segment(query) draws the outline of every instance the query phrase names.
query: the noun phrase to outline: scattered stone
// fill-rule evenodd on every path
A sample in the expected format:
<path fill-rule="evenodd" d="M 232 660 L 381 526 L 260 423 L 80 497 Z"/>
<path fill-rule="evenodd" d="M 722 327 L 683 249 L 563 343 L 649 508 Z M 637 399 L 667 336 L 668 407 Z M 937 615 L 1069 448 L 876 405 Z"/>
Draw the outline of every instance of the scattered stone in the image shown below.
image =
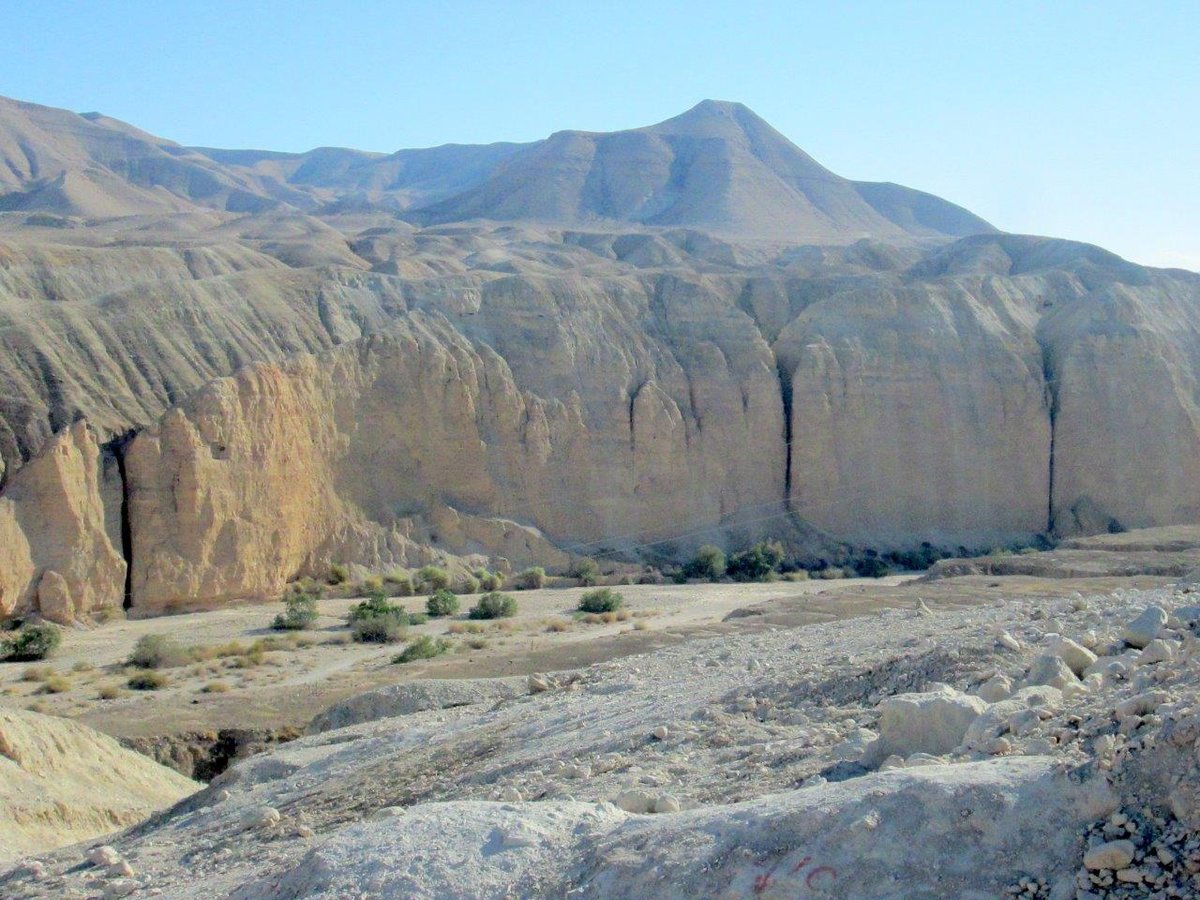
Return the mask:
<path fill-rule="evenodd" d="M 1049 652 L 1060 657 L 1077 677 L 1081 677 L 1084 673 L 1097 659 L 1096 654 L 1070 639 L 1055 634 L 1049 644 Z"/>
<path fill-rule="evenodd" d="M 1003 675 L 997 675 L 980 685 L 977 693 L 979 697 L 989 703 L 994 703 L 1007 698 L 1011 695 L 1013 688 L 1012 680 Z"/>
<path fill-rule="evenodd" d="M 1166 612 L 1159 606 L 1153 605 L 1148 607 L 1125 627 L 1121 635 L 1122 639 L 1130 646 L 1140 649 L 1145 647 L 1156 638 L 1161 630 L 1166 624 L 1168 618 Z"/>
<path fill-rule="evenodd" d="M 1025 680 L 1026 686 L 1048 686 L 1061 690 L 1070 684 L 1076 683 L 1078 679 L 1076 675 L 1061 657 L 1053 654 L 1043 654 L 1034 661 Z"/>
<path fill-rule="evenodd" d="M 98 867 L 109 867 L 114 866 L 123 860 L 121 856 L 113 847 L 107 845 L 103 845 L 93 849 L 88 853 L 87 858 L 89 862 Z"/>
<path fill-rule="evenodd" d="M 244 811 L 240 818 L 240 823 L 243 830 L 253 830 L 271 828 L 277 826 L 282 819 L 277 809 L 267 806 L 250 808 Z"/>
<path fill-rule="evenodd" d="M 879 739 L 868 749 L 864 759 L 865 765 L 879 764 L 892 754 L 905 756 L 920 752 L 938 755 L 948 753 L 960 744 L 968 727 L 987 707 L 986 701 L 941 684 L 936 690 L 920 693 L 901 694 L 883 701 L 878 708 L 881 714 Z"/>
<path fill-rule="evenodd" d="M 547 692 L 552 689 L 552 684 L 546 677 L 539 674 L 531 674 L 528 679 L 528 686 L 530 694 L 537 694 Z"/>
<path fill-rule="evenodd" d="M 1117 840 L 1101 844 L 1088 850 L 1084 857 L 1084 866 L 1089 870 L 1123 870 L 1133 861 L 1136 851 L 1135 845 L 1130 840 Z"/>
<path fill-rule="evenodd" d="M 1150 665 L 1158 663 L 1171 661 L 1174 657 L 1174 650 L 1168 642 L 1161 639 L 1156 639 L 1148 642 L 1137 661 L 1138 665 Z"/>
<path fill-rule="evenodd" d="M 655 798 L 653 806 L 653 812 L 658 813 L 675 813 L 681 811 L 682 807 L 678 799 L 671 795 L 665 794 Z"/>
<path fill-rule="evenodd" d="M 660 725 L 653 730 L 652 735 L 657 741 L 665 741 L 669 737 L 670 732 L 666 725 Z"/>
<path fill-rule="evenodd" d="M 1021 643 L 1007 631 L 1001 631 L 997 636 L 996 641 L 1002 647 L 1014 652 L 1019 652 L 1021 649 Z"/>

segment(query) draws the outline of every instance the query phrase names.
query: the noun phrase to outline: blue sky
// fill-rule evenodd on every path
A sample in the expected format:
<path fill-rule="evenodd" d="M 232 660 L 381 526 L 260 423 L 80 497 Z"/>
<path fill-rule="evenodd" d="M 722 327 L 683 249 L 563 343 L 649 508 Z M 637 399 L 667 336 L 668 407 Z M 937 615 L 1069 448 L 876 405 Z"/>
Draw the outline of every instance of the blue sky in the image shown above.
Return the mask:
<path fill-rule="evenodd" d="M 610 130 L 661 121 L 707 98 L 743 101 L 829 168 L 851 178 L 896 181 L 955 200 L 1006 230 L 1075 238 L 1100 244 L 1141 263 L 1200 267 L 1200 2 L 857 2 L 509 2 L 229 2 L 0 0 L 6 51 L 0 55 L 0 94 L 79 111 L 98 110 L 186 144 L 295 150 L 331 144 L 383 151 L 451 142 L 527 141 L 564 128 Z"/>

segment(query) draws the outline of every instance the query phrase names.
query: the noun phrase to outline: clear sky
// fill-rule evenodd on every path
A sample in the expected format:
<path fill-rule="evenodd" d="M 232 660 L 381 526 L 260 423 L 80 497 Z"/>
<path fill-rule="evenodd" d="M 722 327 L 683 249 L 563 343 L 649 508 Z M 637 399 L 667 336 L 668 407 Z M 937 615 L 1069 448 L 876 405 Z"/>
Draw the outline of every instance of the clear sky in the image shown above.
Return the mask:
<path fill-rule="evenodd" d="M 610 130 L 659 122 L 707 98 L 743 101 L 834 172 L 857 179 L 886 180 L 928 190 L 967 207 L 1005 230 L 1068 237 L 1097 243 L 1139 262 L 1200 269 L 1200 0 L 1125 2 L 992 0 L 857 2 L 623 2 L 619 0 L 508 2 L 361 0 L 357 2 L 232 2 L 0 0 L 0 94 L 79 111 L 97 110 L 185 144 L 294 150 L 329 144 L 384 151 L 452 142 L 528 141 L 561 129 Z"/>

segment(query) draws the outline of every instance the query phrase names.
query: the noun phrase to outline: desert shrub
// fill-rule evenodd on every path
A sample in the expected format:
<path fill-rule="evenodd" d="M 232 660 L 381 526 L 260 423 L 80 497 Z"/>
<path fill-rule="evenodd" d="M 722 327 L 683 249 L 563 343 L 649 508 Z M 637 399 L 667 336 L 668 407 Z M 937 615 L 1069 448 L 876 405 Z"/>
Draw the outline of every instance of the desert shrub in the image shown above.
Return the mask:
<path fill-rule="evenodd" d="M 21 680 L 25 682 L 40 682 L 55 674 L 55 670 L 49 666 L 29 666 L 23 671 Z"/>
<path fill-rule="evenodd" d="M 296 631 L 311 628 L 316 622 L 319 616 L 317 603 L 322 593 L 317 588 L 299 584 L 292 584 L 282 599 L 286 610 L 275 617 L 271 627 L 276 630 Z"/>
<path fill-rule="evenodd" d="M 508 595 L 493 591 L 483 595 L 475 606 L 471 608 L 468 615 L 472 619 L 493 619 L 511 617 L 517 614 L 517 603 L 515 599 Z"/>
<path fill-rule="evenodd" d="M 113 700 L 119 698 L 122 692 L 119 686 L 113 685 L 107 685 L 100 688 L 97 694 L 97 698 L 101 700 Z"/>
<path fill-rule="evenodd" d="M 600 572 L 599 567 L 595 560 L 589 557 L 583 557 L 574 564 L 572 571 L 572 575 L 580 581 L 581 585 L 586 586 L 592 586 L 597 582 Z"/>
<path fill-rule="evenodd" d="M 416 583 L 420 588 L 430 592 L 450 587 L 450 577 L 446 571 L 431 565 L 423 567 L 417 572 Z"/>
<path fill-rule="evenodd" d="M 461 603 L 454 593 L 444 589 L 439 589 L 426 600 L 426 609 L 429 617 L 439 617 L 452 615 L 458 612 Z"/>
<path fill-rule="evenodd" d="M 846 573 L 841 567 L 827 566 L 824 569 L 817 570 L 812 573 L 816 578 L 827 580 L 846 578 Z"/>
<path fill-rule="evenodd" d="M 331 565 L 327 580 L 330 585 L 339 585 L 343 584 L 349 580 L 349 568 L 345 565 L 336 563 Z"/>
<path fill-rule="evenodd" d="M 128 680 L 127 685 L 130 689 L 141 691 L 153 691 L 158 690 L 166 686 L 170 683 L 168 677 L 156 671 L 146 671 L 135 674 Z"/>
<path fill-rule="evenodd" d="M 550 633 L 561 633 L 571 630 L 573 624 L 570 620 L 558 618 L 550 620 L 547 624 L 546 631 Z"/>
<path fill-rule="evenodd" d="M 201 688 L 201 692 L 206 694 L 219 693 L 225 693 L 230 691 L 231 687 L 227 682 L 219 681 L 214 681 L 206 684 Z"/>
<path fill-rule="evenodd" d="M 351 639 L 360 643 L 394 643 L 403 639 L 408 623 L 408 618 L 405 614 L 403 618 L 389 614 L 357 619 L 351 624 Z"/>
<path fill-rule="evenodd" d="M 592 613 L 598 613 L 613 612 L 620 608 L 623 598 L 621 594 L 608 588 L 601 588 L 586 593 L 579 599 L 578 608 L 581 612 Z"/>
<path fill-rule="evenodd" d="M 890 574 L 889 568 L 885 562 L 876 555 L 868 554 L 856 560 L 853 564 L 854 571 L 859 577 L 876 578 L 881 578 Z"/>
<path fill-rule="evenodd" d="M 405 625 L 409 624 L 409 617 L 403 607 L 390 603 L 385 591 L 379 590 L 368 594 L 367 599 L 351 607 L 348 613 L 348 622 L 352 625 L 360 621 L 375 618 L 390 618 L 395 619 Z"/>
<path fill-rule="evenodd" d="M 485 569 L 480 569 L 475 571 L 474 575 L 478 580 L 480 590 L 487 592 L 500 590 L 504 586 L 505 576 L 500 572 L 491 572 Z"/>
<path fill-rule="evenodd" d="M 540 567 L 531 567 L 526 569 L 517 575 L 514 580 L 514 586 L 519 590 L 534 590 L 543 588 L 546 580 L 546 574 L 544 568 Z"/>
<path fill-rule="evenodd" d="M 477 593 L 481 583 L 474 577 L 469 575 L 464 577 L 456 587 L 454 592 L 458 594 L 468 595 Z"/>
<path fill-rule="evenodd" d="M 698 549 L 696 555 L 684 567 L 684 572 L 688 578 L 702 578 L 712 581 L 717 581 L 725 575 L 726 569 L 726 556 L 722 550 L 712 545 L 703 545 Z"/>
<path fill-rule="evenodd" d="M 17 631 L 8 633 L 4 638 L 0 638 L 0 660 L 19 662 L 41 660 L 51 655 L 61 642 L 61 631 L 51 623 L 23 624 Z"/>
<path fill-rule="evenodd" d="M 441 638 L 436 640 L 427 635 L 422 635 L 409 644 L 400 654 L 393 658 L 393 664 L 403 664 L 418 660 L 431 659 L 448 651 L 452 643 Z"/>
<path fill-rule="evenodd" d="M 170 668 L 183 666 L 195 660 L 196 654 L 189 648 L 183 646 L 168 636 L 160 634 L 150 634 L 139 639 L 127 660 L 127 664 L 142 669 Z"/>
<path fill-rule="evenodd" d="M 778 541 L 764 541 L 756 544 L 746 550 L 736 553 L 727 562 L 727 573 L 737 581 L 759 581 L 766 580 L 777 572 L 784 558 L 783 547 Z"/>
<path fill-rule="evenodd" d="M 40 692 L 50 694 L 56 694 L 68 692 L 71 688 L 71 683 L 68 678 L 60 674 L 55 674 L 45 679 Z"/>
<path fill-rule="evenodd" d="M 384 582 L 390 589 L 392 596 L 411 596 L 413 593 L 413 580 L 407 573 L 400 569 L 396 569 L 388 573 L 384 576 Z"/>
<path fill-rule="evenodd" d="M 790 582 L 800 582 L 809 580 L 810 576 L 808 571 L 804 569 L 799 569 L 789 572 L 784 575 L 784 579 Z"/>

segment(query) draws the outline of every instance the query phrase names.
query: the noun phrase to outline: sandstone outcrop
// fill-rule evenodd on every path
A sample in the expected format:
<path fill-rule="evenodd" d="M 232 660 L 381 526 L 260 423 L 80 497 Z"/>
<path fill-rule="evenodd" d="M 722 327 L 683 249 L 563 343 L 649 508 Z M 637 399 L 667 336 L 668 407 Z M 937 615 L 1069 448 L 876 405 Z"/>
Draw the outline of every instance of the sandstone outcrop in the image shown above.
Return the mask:
<path fill-rule="evenodd" d="M 93 432 L 81 421 L 54 438 L 38 456 L 16 474 L 0 500 L 0 617 L 32 610 L 53 621 L 68 622 L 104 608 L 120 609 L 124 594 L 126 564 L 111 539 L 102 492 L 101 452 Z"/>

